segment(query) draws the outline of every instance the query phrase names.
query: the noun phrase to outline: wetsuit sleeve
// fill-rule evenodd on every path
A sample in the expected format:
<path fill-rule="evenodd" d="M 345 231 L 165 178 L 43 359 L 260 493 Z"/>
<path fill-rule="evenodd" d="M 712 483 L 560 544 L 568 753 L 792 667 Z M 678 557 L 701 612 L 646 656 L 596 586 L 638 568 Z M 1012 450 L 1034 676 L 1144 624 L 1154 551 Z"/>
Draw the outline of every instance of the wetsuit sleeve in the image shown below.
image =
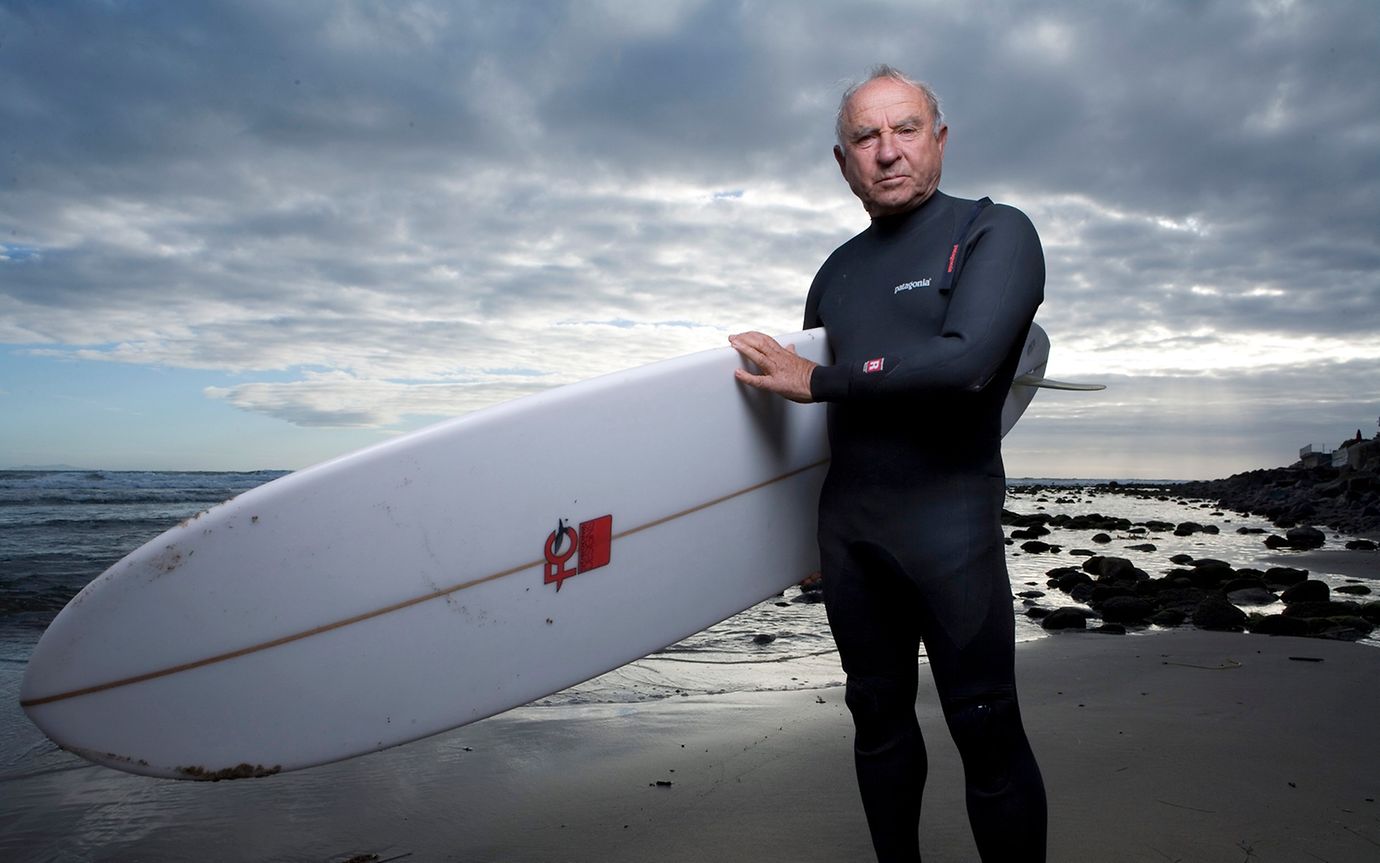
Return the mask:
<path fill-rule="evenodd" d="M 962 268 L 938 335 L 919 339 L 901 353 L 885 354 L 861 361 L 814 368 L 810 392 L 815 401 L 840 401 L 945 392 L 981 390 L 993 378 L 1015 344 L 1027 330 L 1043 297 L 1045 270 L 1040 240 L 1028 217 L 1014 208 L 997 205 L 989 208 L 970 234 L 963 255 Z M 807 327 L 812 310 L 807 300 Z"/>

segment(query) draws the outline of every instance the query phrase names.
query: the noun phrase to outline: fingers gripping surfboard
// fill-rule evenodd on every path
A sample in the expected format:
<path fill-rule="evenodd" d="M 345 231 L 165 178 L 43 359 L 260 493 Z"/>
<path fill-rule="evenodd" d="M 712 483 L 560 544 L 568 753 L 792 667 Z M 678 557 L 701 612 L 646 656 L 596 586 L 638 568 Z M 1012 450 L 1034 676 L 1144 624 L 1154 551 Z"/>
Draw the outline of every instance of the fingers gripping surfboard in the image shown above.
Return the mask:
<path fill-rule="evenodd" d="M 206 780 L 262 776 L 352 757 L 448 730 L 547 695 L 660 649 L 779 592 L 817 569 L 815 506 L 829 458 L 823 406 L 794 404 L 734 383 L 738 354 L 726 347 L 641 367 L 482 410 L 272 481 L 169 530 L 111 567 L 74 598 L 45 632 L 28 663 L 20 694 L 24 711 L 60 746 L 100 764 L 151 776 Z M 805 358 L 827 361 L 825 334 L 817 329 L 782 338 Z M 1018 374 L 1042 374 L 1050 343 L 1033 327 Z M 1018 418 L 1036 390 L 1017 385 L 1008 398 L 1002 432 Z"/>

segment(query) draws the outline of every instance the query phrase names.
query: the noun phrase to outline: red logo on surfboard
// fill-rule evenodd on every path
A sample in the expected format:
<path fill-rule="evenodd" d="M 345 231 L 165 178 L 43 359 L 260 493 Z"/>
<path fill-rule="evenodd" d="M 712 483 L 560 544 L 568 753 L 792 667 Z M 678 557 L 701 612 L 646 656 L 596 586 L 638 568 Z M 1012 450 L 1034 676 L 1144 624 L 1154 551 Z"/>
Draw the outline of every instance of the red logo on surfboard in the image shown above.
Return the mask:
<path fill-rule="evenodd" d="M 610 514 L 581 523 L 577 529 L 567 525 L 564 520 L 558 520 L 558 526 L 547 538 L 544 549 L 544 584 L 555 583 L 558 593 L 565 578 L 607 565 L 611 560 L 612 518 Z M 571 558 L 577 558 L 574 567 L 569 566 Z"/>

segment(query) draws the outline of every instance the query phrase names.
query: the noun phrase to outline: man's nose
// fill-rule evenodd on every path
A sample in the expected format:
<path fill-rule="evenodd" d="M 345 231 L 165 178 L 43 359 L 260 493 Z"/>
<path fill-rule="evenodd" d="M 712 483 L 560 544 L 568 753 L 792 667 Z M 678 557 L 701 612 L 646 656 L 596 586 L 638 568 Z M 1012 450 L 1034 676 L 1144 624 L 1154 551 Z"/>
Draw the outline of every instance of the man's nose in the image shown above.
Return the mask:
<path fill-rule="evenodd" d="M 878 161 L 884 163 L 890 163 L 896 161 L 899 157 L 899 150 L 896 146 L 895 136 L 884 131 L 879 137 L 877 156 Z"/>

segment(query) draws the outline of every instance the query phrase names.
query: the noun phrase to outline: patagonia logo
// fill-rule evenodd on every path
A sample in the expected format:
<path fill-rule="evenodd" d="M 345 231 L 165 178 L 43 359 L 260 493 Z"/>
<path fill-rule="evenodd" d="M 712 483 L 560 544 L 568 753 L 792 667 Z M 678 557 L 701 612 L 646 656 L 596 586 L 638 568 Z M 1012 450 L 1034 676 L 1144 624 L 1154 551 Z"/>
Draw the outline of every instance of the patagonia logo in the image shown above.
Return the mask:
<path fill-rule="evenodd" d="M 893 295 L 898 294 L 903 291 L 909 291 L 918 288 L 929 287 L 931 283 L 930 278 L 925 278 L 919 280 L 907 282 L 894 287 L 893 291 Z"/>
<path fill-rule="evenodd" d="M 864 362 L 863 369 L 863 373 L 871 373 L 882 372 L 884 367 L 884 358 L 876 358 Z"/>

